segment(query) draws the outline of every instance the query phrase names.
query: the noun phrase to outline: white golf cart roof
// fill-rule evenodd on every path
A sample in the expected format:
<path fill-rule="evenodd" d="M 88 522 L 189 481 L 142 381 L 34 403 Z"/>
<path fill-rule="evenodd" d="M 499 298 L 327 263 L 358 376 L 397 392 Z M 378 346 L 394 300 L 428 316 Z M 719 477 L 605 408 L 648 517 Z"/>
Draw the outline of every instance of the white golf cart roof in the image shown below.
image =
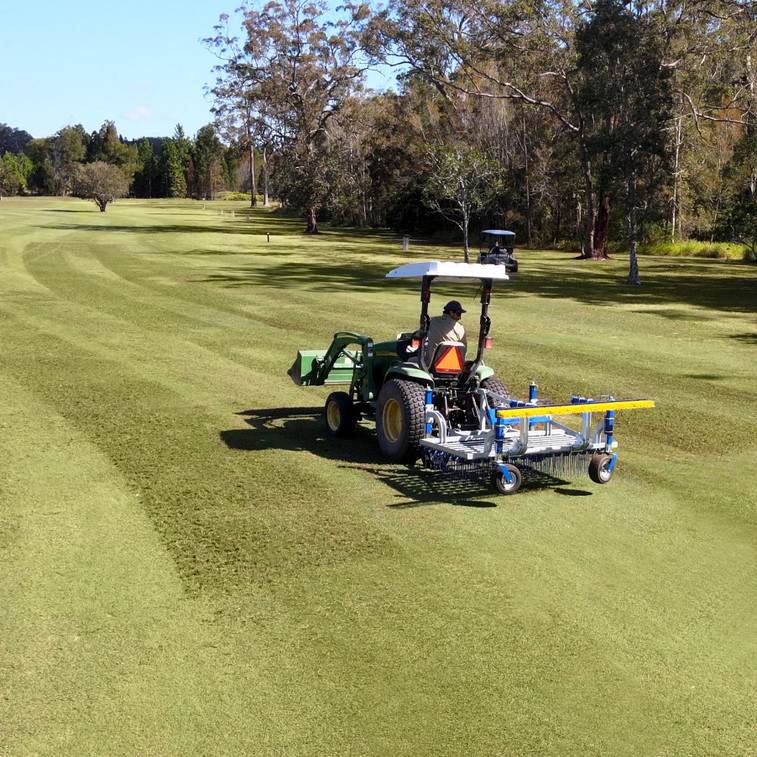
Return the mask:
<path fill-rule="evenodd" d="M 497 266 L 473 263 L 463 263 L 430 261 L 424 262 L 410 263 L 392 270 L 385 276 L 389 278 L 420 278 L 424 276 L 430 276 L 455 279 L 483 279 L 510 280 L 504 266 Z"/>
<path fill-rule="evenodd" d="M 482 233 L 487 234 L 498 236 L 510 236 L 514 237 L 516 233 L 511 231 L 505 230 L 483 230 Z"/>

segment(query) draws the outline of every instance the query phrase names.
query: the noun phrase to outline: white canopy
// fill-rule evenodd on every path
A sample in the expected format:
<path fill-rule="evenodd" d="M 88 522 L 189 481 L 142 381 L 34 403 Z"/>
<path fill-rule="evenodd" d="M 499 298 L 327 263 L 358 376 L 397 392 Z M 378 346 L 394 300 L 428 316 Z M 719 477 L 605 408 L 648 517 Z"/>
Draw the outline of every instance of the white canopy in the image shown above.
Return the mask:
<path fill-rule="evenodd" d="M 510 280 L 504 265 L 493 265 L 434 261 L 410 263 L 395 269 L 386 274 L 386 277 L 395 278 L 419 278 L 425 276 L 431 276 L 456 279 L 481 279 Z"/>
<path fill-rule="evenodd" d="M 514 237 L 516 233 L 511 231 L 505 230 L 485 230 L 481 233 L 500 236 L 510 236 Z"/>

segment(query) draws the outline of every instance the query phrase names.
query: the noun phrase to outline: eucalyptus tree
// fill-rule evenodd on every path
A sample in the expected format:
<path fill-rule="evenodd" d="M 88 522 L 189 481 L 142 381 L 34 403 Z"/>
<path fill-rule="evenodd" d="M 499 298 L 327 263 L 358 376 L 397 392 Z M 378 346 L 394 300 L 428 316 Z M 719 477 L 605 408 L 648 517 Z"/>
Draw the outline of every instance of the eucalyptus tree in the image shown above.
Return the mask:
<path fill-rule="evenodd" d="M 726 175 L 733 170 L 732 157 L 741 137 L 745 137 L 755 118 L 755 60 L 757 56 L 757 7 L 752 0 L 669 0 L 661 4 L 668 20 L 669 38 L 668 65 L 674 70 L 675 116 L 671 209 L 671 232 L 674 237 L 692 233 L 706 237 L 727 209 L 730 178 Z M 757 181 L 757 171 L 753 171 L 753 183 Z"/>
<path fill-rule="evenodd" d="M 5 123 L 0 123 L 0 154 L 9 152 L 16 154 L 23 152 L 29 142 L 33 139 L 31 135 L 24 130 L 11 127 Z"/>
<path fill-rule="evenodd" d="M 199 130 L 191 146 L 194 170 L 194 180 L 193 195 L 199 198 L 204 196 L 212 200 L 222 183 L 222 172 L 221 163 L 224 149 L 212 125 L 206 125 Z"/>
<path fill-rule="evenodd" d="M 367 211 L 368 221 L 375 225 L 388 225 L 399 231 L 423 228 L 434 213 L 423 204 L 423 190 L 428 172 L 426 153 L 427 136 L 420 125 L 424 99 L 417 90 L 410 90 L 406 81 L 404 92 L 388 91 L 371 95 L 362 101 L 370 122 L 361 142 L 370 186 Z"/>
<path fill-rule="evenodd" d="M 426 194 L 429 204 L 440 214 L 459 228 L 462 233 L 464 262 L 470 262 L 469 249 L 469 232 L 471 220 L 474 214 L 484 209 L 496 195 L 498 190 L 498 179 L 495 162 L 477 148 L 463 143 L 446 143 L 429 148 L 429 156 L 431 167 L 426 188 Z"/>
<path fill-rule="evenodd" d="M 514 0 L 397 0 L 377 14 L 366 35 L 368 49 L 389 64 L 401 66 L 413 74 L 427 80 L 449 101 L 462 95 L 494 100 L 506 100 L 540 109 L 543 119 L 557 124 L 581 146 L 587 124 L 574 101 L 571 76 L 575 69 L 574 32 L 581 19 L 580 7 L 569 0 L 543 1 L 525 3 Z M 587 255 L 593 250 L 593 225 L 595 212 L 593 167 L 585 153 L 581 150 L 585 215 L 584 250 Z"/>
<path fill-rule="evenodd" d="M 329 122 L 360 87 L 366 67 L 359 45 L 362 28 L 368 16 L 367 6 L 350 2 L 330 11 L 325 0 L 273 0 L 260 7 L 246 5 L 241 8 L 243 41 L 231 36 L 219 24 L 216 37 L 207 40 L 222 60 L 214 92 L 219 112 L 235 115 L 255 133 L 263 128 L 275 152 L 274 178 L 278 195 L 286 205 L 307 215 L 307 233 L 318 233 L 317 217 L 328 192 L 325 157 L 326 132 Z"/>
<path fill-rule="evenodd" d="M 152 198 L 155 193 L 155 182 L 159 175 L 159 169 L 158 162 L 152 145 L 148 139 L 144 138 L 137 143 L 137 158 L 136 162 L 137 166 L 133 180 L 133 191 L 137 197 L 148 198 Z"/>
<path fill-rule="evenodd" d="M 71 192 L 76 164 L 85 161 L 89 137 L 81 125 L 64 127 L 51 137 L 32 140 L 25 146 L 34 166 L 31 181 L 37 191 L 55 195 L 65 195 Z"/>
<path fill-rule="evenodd" d="M 598 256 L 603 253 L 606 243 L 611 199 L 620 201 L 624 210 L 626 235 L 630 257 L 629 284 L 640 284 L 636 253 L 640 225 L 654 208 L 656 193 L 667 178 L 668 127 L 672 117 L 671 70 L 663 65 L 665 42 L 653 18 L 630 11 L 622 0 L 595 0 L 589 19 L 576 28 L 575 43 L 577 55 L 574 97 L 580 111 L 590 127 L 585 129 L 582 149 L 596 168 L 601 223 L 595 224 L 594 252 Z"/>
<path fill-rule="evenodd" d="M 738 114 L 736 118 L 739 137 L 734 147 L 732 158 L 727 169 L 736 182 L 735 191 L 735 212 L 745 217 L 754 218 L 755 214 L 753 207 L 757 200 L 757 5 L 740 0 L 726 7 L 732 13 L 725 18 L 735 28 L 729 39 L 733 41 L 732 54 L 729 58 L 732 66 L 726 103 L 728 112 Z M 754 243 L 749 247 L 754 251 Z"/>
<path fill-rule="evenodd" d="M 260 113 L 260 108 L 254 95 L 254 88 L 247 79 L 245 67 L 237 66 L 233 58 L 228 58 L 225 63 L 216 69 L 222 73 L 218 76 L 215 87 L 209 90 L 215 99 L 215 106 L 210 110 L 214 113 L 216 126 L 220 134 L 230 143 L 246 154 L 251 208 L 257 205 L 257 181 L 255 159 L 256 144 L 261 136 L 267 131 L 265 120 Z M 220 33 L 216 37 L 207 39 L 205 43 L 212 47 L 231 44 L 234 57 L 243 55 L 235 41 Z M 229 17 L 224 15 L 221 20 L 225 24 Z M 225 54 L 228 48 L 221 48 L 221 55 Z M 220 32 L 224 28 L 220 25 L 215 28 Z"/>
<path fill-rule="evenodd" d="M 363 227 L 373 220 L 373 187 L 370 164 L 374 138 L 376 134 L 375 119 L 377 111 L 377 104 L 374 98 L 355 97 L 348 100 L 340 111 L 329 122 L 323 147 L 324 158 L 323 165 L 328 191 L 324 195 L 324 208 L 332 222 Z"/>
<path fill-rule="evenodd" d="M 365 40 L 371 51 L 388 62 L 401 65 L 432 83 L 445 98 L 453 99 L 460 94 L 488 99 L 504 99 L 539 109 L 543 117 L 574 142 L 580 162 L 580 179 L 584 198 L 584 256 L 601 256 L 605 251 L 607 196 L 598 209 L 597 196 L 603 181 L 598 174 L 596 142 L 608 126 L 600 101 L 615 85 L 613 78 L 619 67 L 627 72 L 639 65 L 639 56 L 626 41 L 616 53 L 612 68 L 597 39 L 597 50 L 578 51 L 577 32 L 609 19 L 600 1 L 585 5 L 569 0 L 539 0 L 530 4 L 512 0 L 397 0 L 377 15 Z M 664 24 L 657 24 L 660 3 L 642 0 L 632 2 L 615 2 L 615 15 L 635 20 L 637 28 L 644 28 L 648 37 L 665 34 Z M 659 53 L 662 45 L 655 45 L 648 67 L 662 69 L 665 64 Z M 610 115 L 614 124 L 629 124 L 629 113 Z M 611 47 L 616 26 L 613 20 L 605 30 Z M 653 106 L 650 120 L 659 128 L 658 111 L 665 107 Z M 645 110 L 635 106 L 633 120 L 639 121 Z M 614 131 L 615 136 L 630 135 L 629 128 Z M 616 97 L 614 107 L 625 107 L 625 101 Z M 616 59 L 621 52 L 628 60 Z M 602 64 L 599 71 L 592 67 L 597 63 Z"/>

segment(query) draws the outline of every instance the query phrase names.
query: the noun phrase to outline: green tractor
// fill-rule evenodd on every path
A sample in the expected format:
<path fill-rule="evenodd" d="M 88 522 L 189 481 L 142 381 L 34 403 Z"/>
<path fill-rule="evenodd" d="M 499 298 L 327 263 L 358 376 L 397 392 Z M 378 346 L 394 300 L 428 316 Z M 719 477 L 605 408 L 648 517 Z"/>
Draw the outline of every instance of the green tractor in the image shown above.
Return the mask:
<path fill-rule="evenodd" d="M 512 399 L 505 385 L 483 361 L 484 350 L 489 344 L 490 319 L 488 313 L 493 281 L 509 279 L 504 265 L 429 262 L 409 264 L 388 272 L 388 278 L 421 278 L 421 313 L 418 331 L 400 334 L 396 340 L 376 343 L 369 337 L 350 332 L 337 332 L 329 349 L 300 351 L 289 374 L 297 385 L 345 384 L 350 390 L 331 392 L 326 401 L 324 416 L 329 435 L 348 437 L 360 419 L 375 420 L 380 451 L 394 462 L 413 462 L 420 457 L 425 468 L 464 478 L 488 478 L 498 492 L 510 495 L 519 489 L 524 478 L 585 473 L 597 484 L 606 484 L 611 479 L 617 458 L 614 434 L 615 413 L 619 410 L 655 407 L 653 401 L 645 399 L 618 400 L 607 394 L 594 399 L 573 395 L 568 402 L 554 404 L 537 397 L 537 384 L 531 382 L 527 400 Z M 431 283 L 436 279 L 479 280 L 481 287 L 481 309 L 475 354 L 470 360 L 464 343 L 443 341 L 435 345 L 429 341 Z"/>
<path fill-rule="evenodd" d="M 490 320 L 488 313 L 493 281 L 508 281 L 506 267 L 434 261 L 408 264 L 389 272 L 386 277 L 421 279 L 421 313 L 418 331 L 399 334 L 396 340 L 375 343 L 371 337 L 351 332 L 337 332 L 327 350 L 301 350 L 288 374 L 297 385 L 345 385 L 345 391 L 333 391 L 326 400 L 324 416 L 328 433 L 337 437 L 349 437 L 361 419 L 375 420 L 380 451 L 392 462 L 413 462 L 421 456 L 421 442 L 427 432 L 427 415 L 432 405 L 436 422 L 443 424 L 448 432 L 481 429 L 488 407 L 481 400 L 482 395 L 497 400 L 487 405 L 502 405 L 509 401 L 509 391 L 484 362 L 484 349 L 490 345 Z M 458 342 L 442 342 L 431 351 L 427 343 L 430 321 L 429 310 L 432 282 L 439 279 L 475 282 L 481 286 L 479 328 L 477 340 L 469 340 L 471 355 L 466 354 L 466 346 Z"/>

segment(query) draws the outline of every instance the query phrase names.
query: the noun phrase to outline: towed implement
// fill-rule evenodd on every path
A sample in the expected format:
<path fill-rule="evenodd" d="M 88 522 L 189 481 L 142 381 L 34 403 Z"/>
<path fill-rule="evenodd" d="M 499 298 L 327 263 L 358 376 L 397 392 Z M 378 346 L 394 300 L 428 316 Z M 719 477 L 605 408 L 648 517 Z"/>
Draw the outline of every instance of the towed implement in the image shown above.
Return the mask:
<path fill-rule="evenodd" d="M 595 483 L 606 484 L 613 474 L 617 457 L 613 426 L 616 411 L 652 407 L 654 402 L 644 399 L 620 399 L 602 395 L 597 400 L 574 396 L 568 403 L 554 404 L 538 398 L 536 383 L 530 386 L 527 401 L 512 398 L 506 386 L 483 361 L 484 351 L 489 347 L 491 322 L 488 312 L 493 284 L 509 280 L 505 266 L 434 262 L 408 264 L 387 273 L 387 278 L 421 278 L 421 312 L 418 330 L 399 334 L 396 340 L 381 342 L 354 332 L 337 332 L 327 350 L 301 350 L 288 373 L 297 385 L 344 385 L 344 389 L 329 393 L 323 413 L 329 435 L 348 438 L 360 420 L 375 421 L 379 449 L 390 461 L 410 463 L 420 459 L 425 467 L 467 478 L 488 478 L 499 493 L 510 494 L 518 490 L 524 478 L 534 475 L 573 475 L 586 472 Z M 431 283 L 438 279 L 472 282 L 481 288 L 478 337 L 470 342 L 473 354 L 468 356 L 468 346 L 460 342 L 429 343 Z"/>

